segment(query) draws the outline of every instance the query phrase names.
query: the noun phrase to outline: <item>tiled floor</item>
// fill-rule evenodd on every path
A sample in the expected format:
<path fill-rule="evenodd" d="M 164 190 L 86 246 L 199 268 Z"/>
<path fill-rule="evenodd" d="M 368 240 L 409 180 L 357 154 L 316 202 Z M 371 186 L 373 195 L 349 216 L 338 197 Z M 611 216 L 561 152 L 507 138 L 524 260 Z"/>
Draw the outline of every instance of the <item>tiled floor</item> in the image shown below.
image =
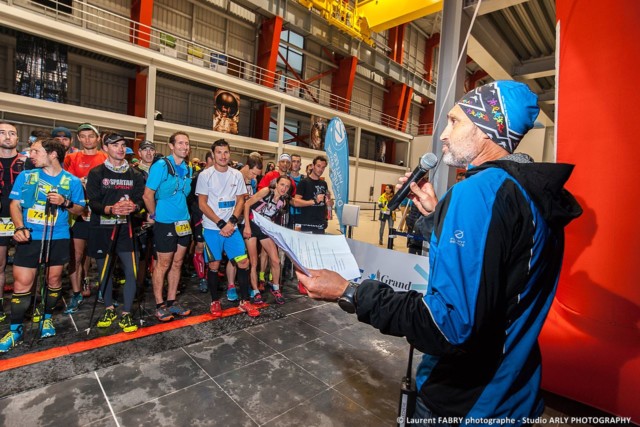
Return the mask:
<path fill-rule="evenodd" d="M 268 306 L 256 320 L 243 314 L 205 322 L 134 340 L 14 369 L 0 372 L 0 426 L 207 426 L 391 426 L 396 424 L 400 381 L 406 369 L 408 345 L 404 339 L 385 336 L 339 309 L 336 304 L 319 302 L 298 295 L 293 281 L 283 286 L 287 303 L 281 306 Z M 81 340 L 83 326 L 73 326 L 71 320 L 58 314 L 59 335 L 0 357 L 0 365 L 11 357 Z M 577 415 L 599 415 L 597 411 L 549 394 L 546 416 Z M 208 295 L 198 293 L 194 278 L 179 299 L 188 303 L 196 315 L 206 312 Z M 365 213 L 353 238 L 376 244 L 379 222 L 371 220 L 371 213 Z M 88 322 L 88 307 L 83 307 L 76 321 L 82 325 Z M 398 239 L 397 246 L 401 251 L 405 244 Z"/>

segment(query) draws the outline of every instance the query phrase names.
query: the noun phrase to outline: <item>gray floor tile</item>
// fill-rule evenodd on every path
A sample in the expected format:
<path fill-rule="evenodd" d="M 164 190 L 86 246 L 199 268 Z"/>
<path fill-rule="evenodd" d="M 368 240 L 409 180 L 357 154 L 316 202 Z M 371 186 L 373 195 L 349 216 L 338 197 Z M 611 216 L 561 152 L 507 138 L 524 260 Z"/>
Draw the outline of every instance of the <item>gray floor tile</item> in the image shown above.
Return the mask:
<path fill-rule="evenodd" d="M 350 325 L 357 323 L 357 318 L 353 315 L 345 312 L 336 304 L 328 303 L 323 305 L 312 308 L 314 309 L 307 310 L 291 315 L 328 333 L 332 333 L 342 329 Z"/>
<path fill-rule="evenodd" d="M 253 418 L 261 424 L 265 423 L 298 404 L 316 395 L 326 388 L 326 385 L 303 370 L 281 355 L 273 355 L 241 369 L 226 373 L 214 378 L 219 385 Z"/>
<path fill-rule="evenodd" d="M 185 349 L 207 373 L 213 377 L 226 372 L 236 369 L 260 359 L 274 354 L 275 350 L 245 331 L 240 331 L 200 343 L 185 347 Z"/>
<path fill-rule="evenodd" d="M 106 401 L 94 374 L 86 374 L 71 379 L 56 383 L 40 389 L 26 392 L 0 400 L 0 425 L 7 426 L 72 426 L 86 424 L 109 416 L 110 412 Z"/>
<path fill-rule="evenodd" d="M 387 421 L 384 425 L 395 425 L 402 378 L 406 372 L 406 361 L 399 358 L 381 358 L 378 363 L 372 365 L 355 375 L 349 377 L 333 387 L 339 392 L 372 411 L 377 416 Z"/>
<path fill-rule="evenodd" d="M 358 323 L 335 332 L 331 335 L 341 339 L 357 348 L 370 350 L 378 353 L 382 357 L 390 356 L 404 347 L 408 347 L 407 341 L 403 338 L 384 335 L 370 325 L 358 322 Z"/>
<path fill-rule="evenodd" d="M 174 426 L 179 427 L 202 426 L 258 426 L 255 422 L 237 405 L 210 379 L 187 388 L 136 407 L 116 414 L 121 426 L 143 427 Z"/>
<path fill-rule="evenodd" d="M 114 410 L 118 412 L 181 389 L 208 378 L 205 372 L 181 349 L 176 349 L 147 357 L 143 363 L 137 360 L 131 362 L 108 368 L 98 372 L 102 384 Z"/>
<path fill-rule="evenodd" d="M 247 332 L 261 340 L 278 351 L 283 351 L 325 335 L 322 331 L 294 317 L 291 316 L 266 324 L 248 328 Z"/>
<path fill-rule="evenodd" d="M 349 426 L 380 426 L 389 425 L 369 411 L 334 390 L 329 389 L 316 396 L 311 400 L 303 402 L 291 410 L 265 424 L 265 426 L 273 427 L 304 426 Z"/>
<path fill-rule="evenodd" d="M 286 357 L 328 385 L 331 386 L 342 381 L 347 377 L 355 374 L 366 367 L 358 358 L 354 356 L 356 349 L 343 341 L 331 336 L 327 335 L 288 350 L 282 353 Z"/>

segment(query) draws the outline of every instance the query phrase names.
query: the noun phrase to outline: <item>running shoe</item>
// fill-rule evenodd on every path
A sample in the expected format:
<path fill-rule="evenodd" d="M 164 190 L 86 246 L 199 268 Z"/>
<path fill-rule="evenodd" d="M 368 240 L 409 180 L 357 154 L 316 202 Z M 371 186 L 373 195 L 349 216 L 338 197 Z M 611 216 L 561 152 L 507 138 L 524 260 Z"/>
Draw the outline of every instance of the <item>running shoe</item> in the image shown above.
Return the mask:
<path fill-rule="evenodd" d="M 278 304 L 283 304 L 285 303 L 285 299 L 283 297 L 282 293 L 278 290 L 272 290 L 271 292 L 272 294 L 275 298 L 275 302 Z"/>
<path fill-rule="evenodd" d="M 211 315 L 215 318 L 219 318 L 223 315 L 222 314 L 221 304 L 219 300 L 217 301 L 213 301 L 210 306 L 210 311 Z"/>
<path fill-rule="evenodd" d="M 0 341 L 0 354 L 8 351 L 12 348 L 18 345 L 22 342 L 22 326 L 20 325 L 17 330 L 13 331 L 9 331 Z"/>
<path fill-rule="evenodd" d="M 253 305 L 260 306 L 262 306 L 266 304 L 262 297 L 262 295 L 258 292 L 253 298 L 253 302 L 252 300 Z"/>
<path fill-rule="evenodd" d="M 44 320 L 41 333 L 41 338 L 45 338 L 54 336 L 56 335 L 56 331 L 51 318 L 48 318 Z"/>
<path fill-rule="evenodd" d="M 78 311 L 80 305 L 83 303 L 84 299 L 81 293 L 77 295 L 73 295 L 70 302 L 67 306 L 66 310 L 64 310 L 65 315 L 66 314 L 70 314 L 74 313 Z"/>
<path fill-rule="evenodd" d="M 99 319 L 97 323 L 97 327 L 101 328 L 105 328 L 110 327 L 113 322 L 113 321 L 117 319 L 117 316 L 114 309 L 106 309 L 104 315 Z"/>
<path fill-rule="evenodd" d="M 168 321 L 173 320 L 173 316 L 166 306 L 162 306 L 156 309 L 156 316 L 160 321 L 164 322 Z"/>
<path fill-rule="evenodd" d="M 227 297 L 228 301 L 237 301 L 238 299 L 237 291 L 235 286 L 229 286 L 227 290 Z"/>
<path fill-rule="evenodd" d="M 248 301 L 241 301 L 239 305 L 239 309 L 244 312 L 248 314 L 248 316 L 253 317 L 258 317 L 260 314 L 259 310 L 252 304 Z"/>
<path fill-rule="evenodd" d="M 263 280 L 259 280 L 258 283 L 258 290 L 260 291 L 264 291 L 265 289 L 266 282 Z"/>
<path fill-rule="evenodd" d="M 207 293 L 208 291 L 208 280 L 205 278 L 204 278 L 200 280 L 198 289 L 200 293 Z"/>
<path fill-rule="evenodd" d="M 121 316 L 121 321 L 120 319 L 119 326 L 122 328 L 123 332 L 128 333 L 134 332 L 138 330 L 138 326 L 134 323 L 131 313 L 126 313 Z"/>
<path fill-rule="evenodd" d="M 168 306 L 168 310 L 172 315 L 184 317 L 188 316 L 191 314 L 191 310 L 180 305 L 173 305 L 169 307 Z"/>

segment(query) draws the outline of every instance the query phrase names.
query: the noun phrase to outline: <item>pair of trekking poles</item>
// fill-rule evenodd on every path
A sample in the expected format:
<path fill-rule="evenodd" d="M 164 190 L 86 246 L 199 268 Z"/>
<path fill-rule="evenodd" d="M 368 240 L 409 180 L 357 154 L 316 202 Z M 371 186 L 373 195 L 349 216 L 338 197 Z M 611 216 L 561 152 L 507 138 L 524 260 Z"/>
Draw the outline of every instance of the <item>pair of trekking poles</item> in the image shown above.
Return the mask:
<path fill-rule="evenodd" d="M 99 289 L 93 304 L 88 327 L 85 331 L 88 336 L 92 328 L 95 312 L 98 300 L 98 295 L 104 295 L 108 282 L 112 275 L 116 259 L 117 242 L 123 222 L 119 220 L 118 216 L 112 230 L 111 235 L 109 249 L 107 253 L 103 267 L 100 273 L 99 283 Z M 128 235 L 132 242 L 133 248 L 131 253 L 133 270 L 133 274 L 137 279 L 137 264 L 136 253 L 138 236 L 134 234 L 131 214 L 126 216 L 126 221 L 128 225 Z M 142 317 L 144 310 L 144 280 L 141 289 L 138 289 L 136 297 L 137 297 L 140 320 L 140 326 L 143 322 Z M 142 231 L 147 230 L 144 226 Z"/>

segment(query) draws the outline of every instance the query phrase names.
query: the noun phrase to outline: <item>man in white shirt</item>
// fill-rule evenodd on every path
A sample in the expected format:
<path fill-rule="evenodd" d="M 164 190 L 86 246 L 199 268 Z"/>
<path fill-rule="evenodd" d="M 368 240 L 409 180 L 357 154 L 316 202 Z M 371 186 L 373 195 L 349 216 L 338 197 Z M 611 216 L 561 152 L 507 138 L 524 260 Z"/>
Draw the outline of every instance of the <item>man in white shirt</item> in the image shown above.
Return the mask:
<path fill-rule="evenodd" d="M 203 231 L 209 263 L 208 286 L 212 301 L 209 312 L 216 318 L 223 316 L 218 294 L 218 270 L 222 256 L 223 249 L 231 262 L 237 266 L 237 282 L 240 293 L 239 308 L 253 318 L 259 315 L 258 309 L 251 304 L 249 294 L 249 270 L 250 266 L 243 238 L 236 225 L 244 207 L 244 196 L 247 191 L 243 176 L 238 170 L 229 167 L 230 152 L 229 143 L 222 139 L 215 142 L 212 146 L 214 162 L 213 166 L 201 172 L 198 178 L 196 189 L 200 209 L 203 214 Z"/>

